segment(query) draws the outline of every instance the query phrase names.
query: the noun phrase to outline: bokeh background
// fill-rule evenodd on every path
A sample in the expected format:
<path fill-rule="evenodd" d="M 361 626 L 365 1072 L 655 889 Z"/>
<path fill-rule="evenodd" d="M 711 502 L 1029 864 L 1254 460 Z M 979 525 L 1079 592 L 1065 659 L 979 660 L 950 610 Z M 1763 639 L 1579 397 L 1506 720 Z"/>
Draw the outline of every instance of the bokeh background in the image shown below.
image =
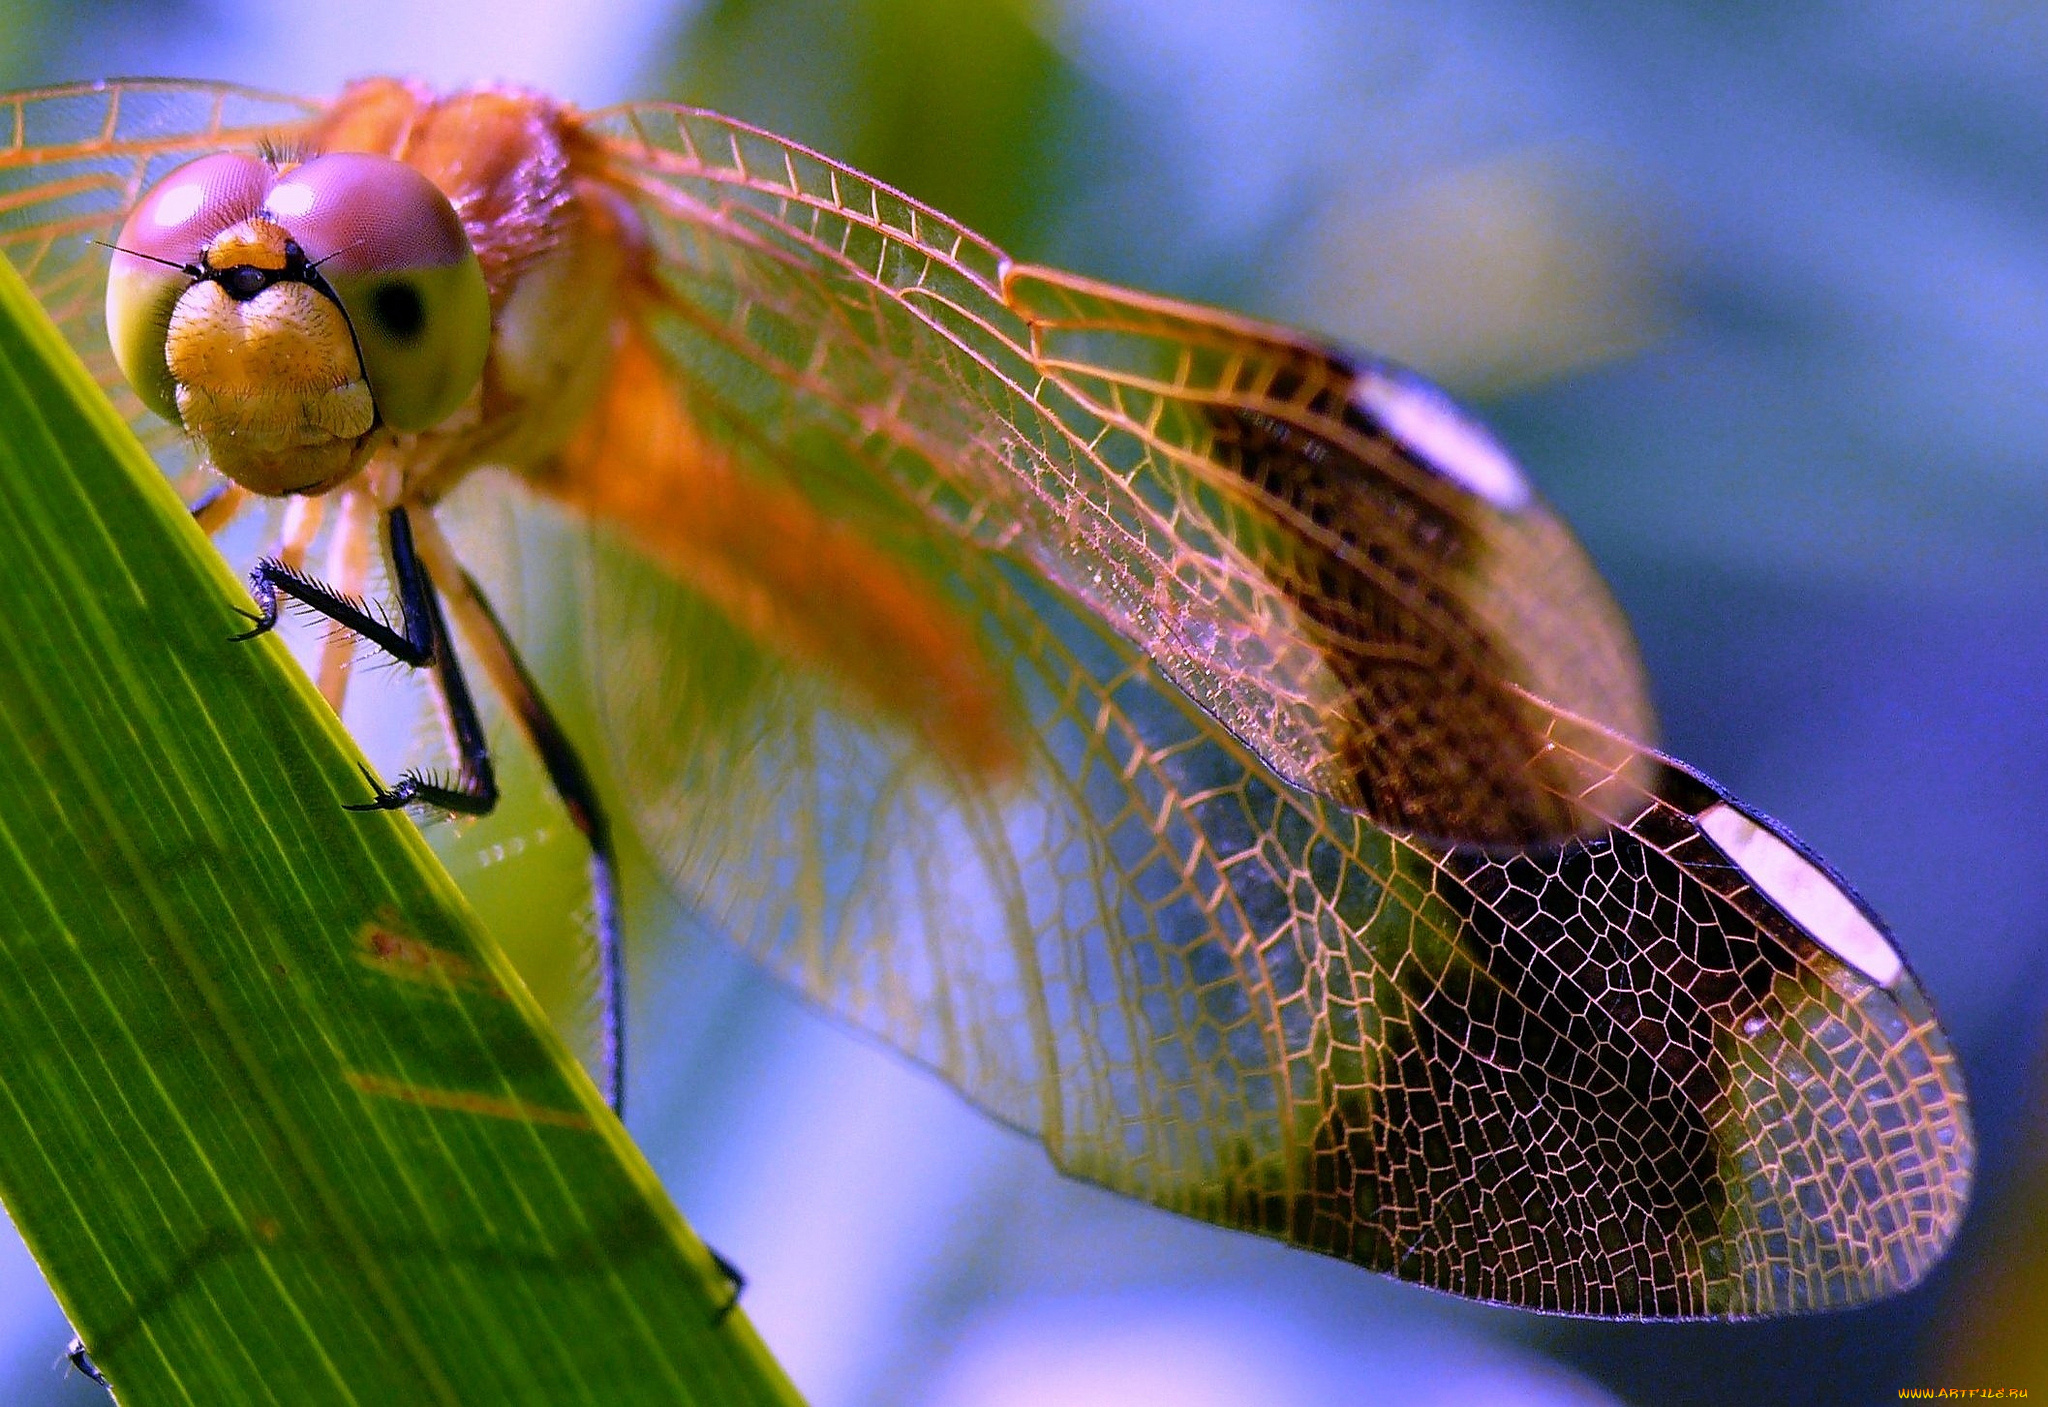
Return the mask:
<path fill-rule="evenodd" d="M 317 94 L 367 72 L 533 83 L 584 104 L 655 95 L 716 105 L 843 157 L 980 228 L 1019 256 L 1308 325 L 1424 368 L 1480 407 L 1579 531 L 1639 627 L 1671 749 L 1796 828 L 1887 915 L 1963 1052 L 1981 1139 L 1980 1193 L 1957 1250 L 1922 1289 L 1882 1307 L 1795 1323 L 1674 1327 L 1568 1322 L 1464 1305 L 1281 1247 L 1183 1222 L 1056 1177 L 1033 1145 L 990 1125 L 932 1080 L 818 1018 L 714 945 L 683 942 L 659 892 L 636 888 L 634 1131 L 687 1216 L 752 1278 L 746 1306 L 798 1384 L 817 1404 L 1641 1403 L 1880 1402 L 1907 1385 L 2048 1388 L 2048 227 L 2048 9 L 2019 0 L 1634 4 L 1468 0 L 581 0 L 576 4 L 0 0 L 0 84 L 128 74 L 216 77 Z M 546 1001 L 576 1024 L 579 853 L 504 729 L 514 807 L 478 827 L 435 827 L 436 844 Z M 0 1402 L 103 1402 L 61 1366 L 66 1327 L 20 1243 L 0 1227 Z"/>

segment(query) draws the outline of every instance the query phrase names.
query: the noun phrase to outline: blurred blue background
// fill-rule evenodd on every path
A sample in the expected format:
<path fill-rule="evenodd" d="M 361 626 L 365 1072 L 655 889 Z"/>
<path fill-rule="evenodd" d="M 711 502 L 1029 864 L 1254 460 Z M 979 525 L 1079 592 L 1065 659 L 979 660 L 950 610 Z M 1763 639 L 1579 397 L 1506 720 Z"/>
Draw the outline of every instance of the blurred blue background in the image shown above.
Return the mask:
<path fill-rule="evenodd" d="M 583 104 L 654 95 L 717 105 L 844 157 L 979 227 L 1019 256 L 1308 325 L 1423 367 L 1480 407 L 1579 531 L 1639 628 L 1672 750 L 1794 826 L 1887 915 L 1964 1055 L 1981 1141 L 1981 1189 L 1958 1250 L 1922 1289 L 1878 1309 L 1781 1324 L 1657 1327 L 1552 1320 L 1460 1304 L 1301 1253 L 1177 1220 L 1054 1176 L 1035 1146 L 986 1123 L 935 1082 L 818 1019 L 725 953 L 661 942 L 660 895 L 637 899 L 635 1132 L 688 1218 L 752 1277 L 746 1306 L 797 1383 L 821 1407 L 875 1404 L 1877 1402 L 1910 1385 L 2048 1388 L 2048 1060 L 2048 10 L 2007 0 L 1817 5 L 1158 0 L 589 0 L 521 5 L 82 3 L 0 2 L 0 80 L 10 85 L 131 73 L 216 77 L 317 94 L 365 72 L 526 81 Z M 573 1018 L 576 855 L 541 803 L 435 840 L 542 993 Z M 12 1233 L 0 1243 L 0 1401 L 101 1401 L 61 1367 L 65 1325 Z"/>

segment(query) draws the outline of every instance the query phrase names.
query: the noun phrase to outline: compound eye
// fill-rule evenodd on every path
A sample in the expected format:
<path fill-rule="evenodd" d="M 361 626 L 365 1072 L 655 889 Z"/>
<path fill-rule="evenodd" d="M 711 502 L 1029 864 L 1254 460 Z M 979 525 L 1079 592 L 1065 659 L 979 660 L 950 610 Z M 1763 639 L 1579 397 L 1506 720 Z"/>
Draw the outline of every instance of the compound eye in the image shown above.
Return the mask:
<path fill-rule="evenodd" d="M 479 264 L 463 226 L 445 195 L 422 174 L 401 162 L 368 154 L 336 153 L 314 158 L 280 178 L 264 200 L 263 211 L 286 229 L 341 302 L 351 324 L 380 418 L 395 429 L 409 432 L 430 429 L 458 407 L 477 384 L 490 346 L 490 304 Z"/>
<path fill-rule="evenodd" d="M 110 343 L 123 374 L 152 410 L 175 423 L 179 420 L 174 385 L 166 364 L 166 340 L 173 309 L 193 280 L 187 270 L 198 265 L 211 242 L 224 230 L 256 214 L 277 176 L 269 165 L 251 155 L 226 153 L 204 157 L 176 168 L 146 194 L 122 224 L 110 266 L 106 310 Z"/>

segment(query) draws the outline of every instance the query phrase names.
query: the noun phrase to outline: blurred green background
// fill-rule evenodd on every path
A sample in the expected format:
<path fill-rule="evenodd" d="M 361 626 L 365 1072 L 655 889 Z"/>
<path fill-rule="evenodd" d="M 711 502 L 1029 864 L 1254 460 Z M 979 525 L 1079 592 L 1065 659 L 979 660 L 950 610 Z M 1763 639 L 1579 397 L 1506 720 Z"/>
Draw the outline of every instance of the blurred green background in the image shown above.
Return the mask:
<path fill-rule="evenodd" d="M 1672 750 L 1791 824 L 1886 914 L 1964 1054 L 1981 1140 L 1981 1190 L 1956 1252 L 1921 1290 L 1880 1308 L 1790 1323 L 1656 1328 L 1544 1319 L 1453 1302 L 1304 1254 L 1183 1222 L 1056 1178 L 1034 1146 L 984 1122 L 936 1083 L 815 1017 L 718 948 L 663 940 L 681 922 L 645 884 L 635 896 L 637 1068 L 631 1125 L 688 1218 L 750 1274 L 749 1310 L 799 1385 L 819 1404 L 1880 1402 L 1908 1385 L 2048 1388 L 2048 80 L 2048 10 L 2016 3 L 1824 5 L 1155 0 L 585 0 L 579 4 L 45 4 L 0 0 L 0 82 L 143 74 L 224 78 L 318 94 L 364 72 L 527 82 L 584 104 L 661 96 L 721 107 L 843 157 L 976 226 L 1019 256 L 1307 325 L 1424 368 L 1478 405 L 1581 534 L 1639 627 Z M 530 764 L 513 754 L 506 782 L 521 804 L 477 827 L 431 831 L 450 866 L 565 1022 L 579 1021 L 580 856 Z M 0 1401 L 104 1401 L 61 1368 L 65 1326 L 13 1239 L 0 1246 Z M 350 714 L 375 739 L 380 698 L 369 688 Z"/>

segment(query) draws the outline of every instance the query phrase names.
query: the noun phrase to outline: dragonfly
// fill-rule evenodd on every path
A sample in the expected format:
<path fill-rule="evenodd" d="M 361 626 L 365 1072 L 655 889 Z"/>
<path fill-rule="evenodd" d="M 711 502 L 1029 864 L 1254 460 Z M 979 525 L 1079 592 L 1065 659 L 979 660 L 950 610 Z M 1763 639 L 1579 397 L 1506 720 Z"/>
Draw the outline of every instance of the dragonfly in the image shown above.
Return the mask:
<path fill-rule="evenodd" d="M 607 1031 L 600 1080 L 621 1109 L 626 1075 L 614 826 L 630 826 L 688 909 L 821 1007 L 939 1075 L 994 1118 L 1037 1137 L 1061 1170 L 1174 1211 L 1291 1243 L 1444 1292 L 1541 1311 L 1615 1318 L 1753 1317 L 1852 1306 L 1908 1288 L 1943 1254 L 1967 1201 L 1975 1153 L 1958 1060 L 1889 931 L 1845 882 L 1779 824 L 1649 743 L 1655 726 L 1631 633 L 1590 560 L 1497 439 L 1424 379 L 1307 334 L 1017 261 L 934 210 L 814 151 L 718 114 L 654 101 L 589 112 L 510 87 L 451 94 L 377 78 L 319 103 L 206 83 L 121 81 L 14 94 L 0 111 L 0 243 L 212 530 L 255 503 L 287 503 L 275 550 L 253 571 L 254 633 L 296 601 L 424 672 L 436 684 L 457 766 L 366 785 L 365 807 L 484 812 L 497 797 L 488 739 L 463 665 L 475 666 L 538 753 L 590 848 Z M 601 736 L 572 740 L 447 528 L 483 471 L 488 503 L 585 522 L 575 580 Z M 358 600 L 380 554 L 399 597 L 395 618 Z M 338 708 L 348 676 L 329 651 L 319 681 Z M 578 741 L 601 748 L 612 782 L 600 796 Z"/>

